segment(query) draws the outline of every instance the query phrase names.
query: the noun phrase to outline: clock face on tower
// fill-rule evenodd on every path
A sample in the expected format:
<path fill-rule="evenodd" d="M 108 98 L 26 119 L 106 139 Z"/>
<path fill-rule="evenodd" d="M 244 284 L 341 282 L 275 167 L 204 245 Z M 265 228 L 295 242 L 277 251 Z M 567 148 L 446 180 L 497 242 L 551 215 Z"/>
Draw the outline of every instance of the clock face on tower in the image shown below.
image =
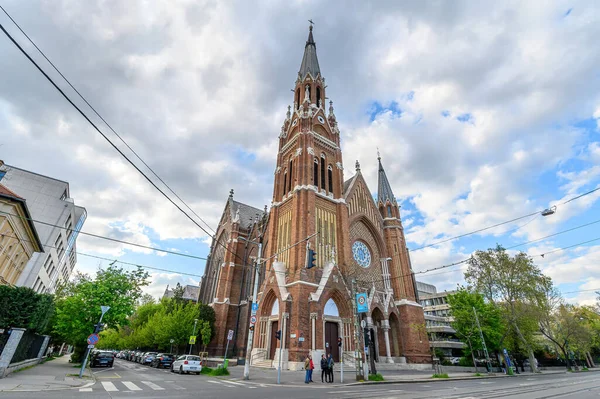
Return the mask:
<path fill-rule="evenodd" d="M 371 260 L 371 254 L 368 248 L 363 242 L 359 241 L 355 241 L 352 246 L 353 257 L 356 261 L 361 267 L 366 268 L 370 266 Z"/>

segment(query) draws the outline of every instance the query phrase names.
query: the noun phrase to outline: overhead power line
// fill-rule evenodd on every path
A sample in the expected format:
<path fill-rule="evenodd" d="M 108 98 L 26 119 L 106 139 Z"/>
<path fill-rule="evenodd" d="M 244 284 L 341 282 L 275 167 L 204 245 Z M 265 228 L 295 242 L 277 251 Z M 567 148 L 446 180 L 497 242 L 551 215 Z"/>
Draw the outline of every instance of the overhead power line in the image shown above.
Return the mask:
<path fill-rule="evenodd" d="M 44 70 L 40 67 L 4 27 L 0 22 L 0 29 L 22 53 L 44 76 L 55 88 L 100 135 L 132 166 L 158 191 L 182 213 L 207 235 L 212 237 L 212 235 L 175 202 L 160 188 L 111 141 L 97 126 L 64 92 Z M 239 255 L 220 242 L 216 243 L 225 248 L 225 250 L 231 253 L 238 259 L 243 260 Z"/>
<path fill-rule="evenodd" d="M 0 4 L 0 8 L 28 40 L 55 70 L 75 92 L 88 106 L 105 124 L 125 145 L 152 173 L 174 196 L 178 199 L 201 221 L 215 234 L 216 233 L 206 221 L 201 217 L 166 183 L 138 154 L 113 128 L 105 119 L 74 86 L 70 81 L 46 55 L 5 9 Z"/>
<path fill-rule="evenodd" d="M 153 250 L 159 252 L 181 256 L 196 259 L 203 260 L 207 260 L 207 258 L 199 256 L 182 253 L 144 245 L 122 240 L 96 234 L 86 232 L 82 231 L 78 231 L 72 228 L 69 228 L 42 221 L 11 213 L 3 211 L 0 211 L 0 214 L 4 214 L 41 224 L 62 229 L 66 231 L 73 232 L 84 235 L 90 236 L 96 238 L 129 245 L 141 248 Z"/>
<path fill-rule="evenodd" d="M 534 212 L 503 222 L 479 229 L 466 233 L 441 240 L 416 248 L 409 250 L 413 252 L 427 248 L 443 243 L 461 238 L 507 224 L 532 216 L 536 216 L 542 213 L 545 209 Z M 554 207 L 561 206 L 588 195 L 600 190 L 600 186 L 598 188 L 590 190 L 584 193 L 571 198 L 553 206 Z M 517 230 L 523 227 L 524 225 L 517 228 L 513 231 Z M 525 224 L 525 225 L 530 223 L 532 220 Z M 507 233 L 512 231 L 508 231 Z"/>

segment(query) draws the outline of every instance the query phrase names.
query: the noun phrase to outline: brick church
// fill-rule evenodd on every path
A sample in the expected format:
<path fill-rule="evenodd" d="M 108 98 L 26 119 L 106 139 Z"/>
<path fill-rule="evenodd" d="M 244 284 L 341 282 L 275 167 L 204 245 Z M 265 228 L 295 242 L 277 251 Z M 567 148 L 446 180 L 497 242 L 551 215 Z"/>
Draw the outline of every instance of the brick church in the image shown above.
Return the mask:
<path fill-rule="evenodd" d="M 308 352 L 312 352 L 314 359 L 319 359 L 321 353 L 332 353 L 337 362 L 344 355 L 344 361 L 352 363 L 354 348 L 362 348 L 362 334 L 355 335 L 356 327 L 363 319 L 373 332 L 376 361 L 390 363 L 427 363 L 431 361 L 422 306 L 418 304 L 415 282 L 405 241 L 398 204 L 379 157 L 379 169 L 377 199 L 373 198 L 356 161 L 354 175 L 345 181 L 339 129 L 332 103 L 326 104 L 326 83 L 319 66 L 311 25 L 294 89 L 293 106 L 289 107 L 280 132 L 271 209 L 259 209 L 235 200 L 231 191 L 211 246 L 210 253 L 201 283 L 200 300 L 214 308 L 216 315 L 216 335 L 208 349 L 211 355 L 224 355 L 228 331 L 233 330 L 235 334 L 229 346 L 228 356 L 245 357 L 250 324 L 255 267 L 259 267 L 258 306 L 250 359 L 252 364 L 269 366 L 277 363 L 280 352 L 284 369 L 300 369 Z M 367 294 L 368 312 L 354 315 L 352 291 Z M 308 248 L 316 252 L 316 267 L 307 268 Z M 281 342 L 276 339 L 276 331 L 281 331 Z M 342 353 L 337 343 L 342 338 Z"/>

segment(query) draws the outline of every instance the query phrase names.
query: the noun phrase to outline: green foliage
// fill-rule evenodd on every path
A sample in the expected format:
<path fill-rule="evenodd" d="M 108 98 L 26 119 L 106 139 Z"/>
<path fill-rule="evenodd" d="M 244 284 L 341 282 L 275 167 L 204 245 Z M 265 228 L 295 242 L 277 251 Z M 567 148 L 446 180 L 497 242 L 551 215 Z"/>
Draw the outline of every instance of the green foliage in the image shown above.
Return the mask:
<path fill-rule="evenodd" d="M 449 378 L 448 374 L 446 373 L 443 373 L 439 374 L 433 374 L 432 378 L 441 378 L 445 379 Z"/>
<path fill-rule="evenodd" d="M 459 366 L 468 367 L 473 367 L 474 365 L 471 357 L 461 357 L 458 364 Z"/>
<path fill-rule="evenodd" d="M 24 328 L 37 333 L 44 333 L 47 329 L 54 312 L 54 301 L 53 296 L 46 294 L 39 294 L 30 288 L 22 287 L 15 287 L 4 285 L 0 285 L 0 311 L 0 327 L 15 327 Z"/>
<path fill-rule="evenodd" d="M 456 293 L 449 295 L 447 299 L 451 307 L 454 320 L 451 324 L 456 331 L 458 336 L 468 344 L 464 346 L 463 353 L 467 356 L 471 356 L 472 351 L 479 351 L 483 349 L 483 344 L 480 337 L 479 329 L 475 320 L 475 309 L 477 314 L 485 342 L 489 351 L 494 351 L 500 348 L 505 329 L 500 309 L 492 303 L 485 301 L 483 295 L 465 288 L 460 288 Z"/>
<path fill-rule="evenodd" d="M 190 301 L 172 298 L 162 300 L 158 303 L 147 302 L 138 306 L 134 314 L 129 319 L 131 325 L 103 332 L 102 338 L 97 346 L 101 348 L 128 349 L 150 349 L 162 351 L 171 350 L 171 340 L 173 340 L 173 351 L 180 354 L 187 346 L 189 339 L 193 332 L 194 320 L 198 319 L 196 333 L 198 337 L 197 343 L 207 345 L 213 336 L 215 315 L 212 307 L 202 304 L 196 304 Z"/>
<path fill-rule="evenodd" d="M 218 368 L 212 370 L 209 374 L 211 376 L 223 376 L 230 375 L 230 374 L 227 368 L 222 367 L 218 367 Z"/>
<path fill-rule="evenodd" d="M 475 373 L 474 376 L 479 377 L 483 376 L 482 375 L 481 373 Z"/>
<path fill-rule="evenodd" d="M 384 381 L 384 377 L 379 373 L 375 374 L 369 374 L 368 380 L 371 381 Z"/>
<path fill-rule="evenodd" d="M 208 367 L 202 367 L 200 374 L 210 375 L 210 374 L 213 370 L 212 368 Z"/>
<path fill-rule="evenodd" d="M 98 322 L 101 314 L 100 306 L 110 306 L 110 310 L 103 316 L 103 323 L 109 328 L 115 328 L 129 324 L 128 317 L 133 314 L 137 301 L 142 297 L 141 287 L 148 285 L 148 274 L 139 268 L 133 271 L 126 271 L 121 268 L 111 265 L 105 269 L 99 269 L 95 279 L 83 274 L 77 274 L 74 280 L 67 283 L 58 290 L 56 302 L 56 315 L 53 321 L 54 332 L 64 341 L 75 346 L 76 353 L 72 359 L 80 360 L 80 349 L 86 347 L 86 338 L 94 329 L 94 324 Z"/>

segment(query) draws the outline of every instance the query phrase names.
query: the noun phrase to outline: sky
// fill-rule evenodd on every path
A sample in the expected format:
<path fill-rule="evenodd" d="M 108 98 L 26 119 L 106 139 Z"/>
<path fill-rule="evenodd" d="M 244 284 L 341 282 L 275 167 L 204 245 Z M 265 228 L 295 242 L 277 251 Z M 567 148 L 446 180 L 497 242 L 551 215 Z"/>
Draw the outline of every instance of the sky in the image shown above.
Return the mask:
<path fill-rule="evenodd" d="M 568 301 L 591 305 L 600 286 L 600 240 L 600 223 L 577 227 L 600 220 L 600 191 L 564 204 L 567 200 L 600 186 L 600 46 L 600 9 L 594 1 L 454 2 L 268 1 L 229 1 L 7 0 L 2 5 L 71 82 L 126 141 L 191 208 L 215 230 L 231 188 L 236 200 L 261 208 L 271 202 L 278 136 L 292 93 L 308 32 L 308 18 L 313 20 L 319 61 L 340 128 L 346 180 L 353 175 L 355 159 L 373 192 L 377 189 L 377 148 L 399 203 L 416 279 L 450 290 L 463 282 L 461 265 L 429 273 L 424 271 L 468 258 L 473 251 L 501 245 L 508 247 L 539 240 L 510 250 L 525 250 L 552 279 Z M 211 238 L 162 197 L 69 105 L 4 35 L 0 35 L 0 158 L 8 164 L 68 181 L 74 201 L 88 210 L 84 231 L 205 258 Z M 78 252 L 166 270 L 149 270 L 153 281 L 146 291 L 160 297 L 168 284 L 198 284 L 205 261 L 79 236 Z M 1 11 L 0 22 L 111 139 L 119 140 L 83 103 Z M 555 206 L 556 214 L 544 217 L 539 214 L 433 246 L 428 245 Z M 109 262 L 79 255 L 77 269 L 90 274 Z M 131 155 L 122 142 L 116 146 Z"/>

